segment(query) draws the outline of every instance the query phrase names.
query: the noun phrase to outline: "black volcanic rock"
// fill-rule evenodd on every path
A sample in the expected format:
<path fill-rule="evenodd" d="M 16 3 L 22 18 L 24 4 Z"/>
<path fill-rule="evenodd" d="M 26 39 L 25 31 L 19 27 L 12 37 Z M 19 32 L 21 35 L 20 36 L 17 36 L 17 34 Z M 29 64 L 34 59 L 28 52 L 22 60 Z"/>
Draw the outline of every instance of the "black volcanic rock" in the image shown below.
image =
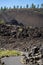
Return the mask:
<path fill-rule="evenodd" d="M 9 22 L 7 22 L 7 24 L 18 25 L 19 25 L 18 21 L 14 19 L 13 19 Z"/>

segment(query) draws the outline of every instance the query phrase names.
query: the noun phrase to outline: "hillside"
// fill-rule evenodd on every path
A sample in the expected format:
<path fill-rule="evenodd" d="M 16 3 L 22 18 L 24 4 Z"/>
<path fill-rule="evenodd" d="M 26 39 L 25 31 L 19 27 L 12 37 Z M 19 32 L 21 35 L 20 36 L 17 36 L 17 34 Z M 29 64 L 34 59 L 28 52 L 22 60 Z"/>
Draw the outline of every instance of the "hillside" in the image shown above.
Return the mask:
<path fill-rule="evenodd" d="M 43 27 L 43 9 L 12 9 L 10 10 L 0 11 L 0 19 L 1 19 L 7 22 L 11 22 L 12 20 L 16 20 L 20 23 L 24 23 L 22 24 L 32 26 L 39 27 Z"/>
<path fill-rule="evenodd" d="M 5 48 L 5 49 L 16 49 L 16 50 L 22 50 L 22 51 L 25 51 L 27 49 L 29 50 L 32 47 L 35 45 L 35 46 L 41 44 L 43 45 L 43 9 L 11 9 L 11 10 L 0 11 L 0 20 L 2 20 L 2 23 L 3 23 L 3 21 L 8 24 L 0 24 L 0 50 L 2 48 L 3 49 Z M 13 25 L 11 25 L 12 23 Z M 22 23 L 24 23 L 22 24 Z M 9 24 L 9 25 L 8 25 Z M 23 24 L 24 24 L 24 25 Z M 21 26 L 22 25 L 22 26 Z M 26 26 L 25 25 L 26 25 Z M 27 26 L 28 25 L 28 26 Z M 32 26 L 33 26 L 33 27 Z"/>

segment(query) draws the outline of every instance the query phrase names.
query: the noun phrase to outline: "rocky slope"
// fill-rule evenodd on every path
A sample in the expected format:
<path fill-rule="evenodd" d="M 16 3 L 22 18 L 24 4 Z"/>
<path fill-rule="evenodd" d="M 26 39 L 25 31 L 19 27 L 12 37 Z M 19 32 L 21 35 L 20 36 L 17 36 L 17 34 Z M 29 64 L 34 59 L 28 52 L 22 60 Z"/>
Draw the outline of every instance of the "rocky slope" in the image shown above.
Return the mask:
<path fill-rule="evenodd" d="M 6 24 L 0 24 L 0 50 L 1 48 L 10 49 L 15 49 L 24 51 L 28 50 L 35 45 L 40 44 L 42 44 L 43 46 L 43 9 L 12 9 L 10 10 L 0 11 L 0 20 L 4 21 L 2 20 L 4 20 Z M 26 25 L 26 26 L 25 27 L 25 25 Z"/>
<path fill-rule="evenodd" d="M 33 27 L 29 27 L 28 25 L 28 27 L 17 25 L 13 25 L 3 24 L 5 25 L 0 25 L 0 50 L 1 48 L 10 49 L 15 49 L 24 51 L 28 50 L 35 45 L 42 44 L 43 46 L 43 28 L 34 27 L 33 29 Z"/>
<path fill-rule="evenodd" d="M 20 24 L 21 22 L 25 25 L 33 26 L 38 27 L 43 27 L 43 9 L 14 9 L 10 10 L 0 11 L 0 19 L 1 19 L 7 22 L 11 22 L 13 20 L 17 20 Z"/>

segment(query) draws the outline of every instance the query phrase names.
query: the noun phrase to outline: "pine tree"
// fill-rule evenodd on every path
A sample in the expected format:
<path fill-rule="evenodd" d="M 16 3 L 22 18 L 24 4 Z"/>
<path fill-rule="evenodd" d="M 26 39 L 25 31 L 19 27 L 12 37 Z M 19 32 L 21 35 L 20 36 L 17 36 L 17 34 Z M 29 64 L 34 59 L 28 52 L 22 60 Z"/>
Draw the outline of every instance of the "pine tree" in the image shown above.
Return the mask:
<path fill-rule="evenodd" d="M 16 9 L 15 4 L 13 8 L 15 9 L 15 7 Z"/>
<path fill-rule="evenodd" d="M 1 10 L 3 10 L 3 7 L 1 7 Z"/>
<path fill-rule="evenodd" d="M 43 2 L 41 5 L 41 8 L 43 8 Z"/>
<path fill-rule="evenodd" d="M 27 4 L 26 7 L 27 8 L 30 6 Z"/>
<path fill-rule="evenodd" d="M 32 2 L 31 8 L 36 8 L 36 4 L 35 6 Z"/>
<path fill-rule="evenodd" d="M 17 5 L 17 8 L 19 8 L 19 5 Z"/>
<path fill-rule="evenodd" d="M 38 3 L 37 8 L 39 8 L 39 4 Z"/>

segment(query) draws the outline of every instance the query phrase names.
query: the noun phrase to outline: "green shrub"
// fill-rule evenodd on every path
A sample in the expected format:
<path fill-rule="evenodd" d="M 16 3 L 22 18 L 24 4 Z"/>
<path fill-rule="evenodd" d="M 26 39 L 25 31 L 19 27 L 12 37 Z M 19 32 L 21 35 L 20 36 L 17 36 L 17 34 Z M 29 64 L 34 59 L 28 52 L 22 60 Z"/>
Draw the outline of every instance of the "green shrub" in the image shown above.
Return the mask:
<path fill-rule="evenodd" d="M 4 20 L 0 20 L 0 24 L 5 24 L 5 21 Z"/>

